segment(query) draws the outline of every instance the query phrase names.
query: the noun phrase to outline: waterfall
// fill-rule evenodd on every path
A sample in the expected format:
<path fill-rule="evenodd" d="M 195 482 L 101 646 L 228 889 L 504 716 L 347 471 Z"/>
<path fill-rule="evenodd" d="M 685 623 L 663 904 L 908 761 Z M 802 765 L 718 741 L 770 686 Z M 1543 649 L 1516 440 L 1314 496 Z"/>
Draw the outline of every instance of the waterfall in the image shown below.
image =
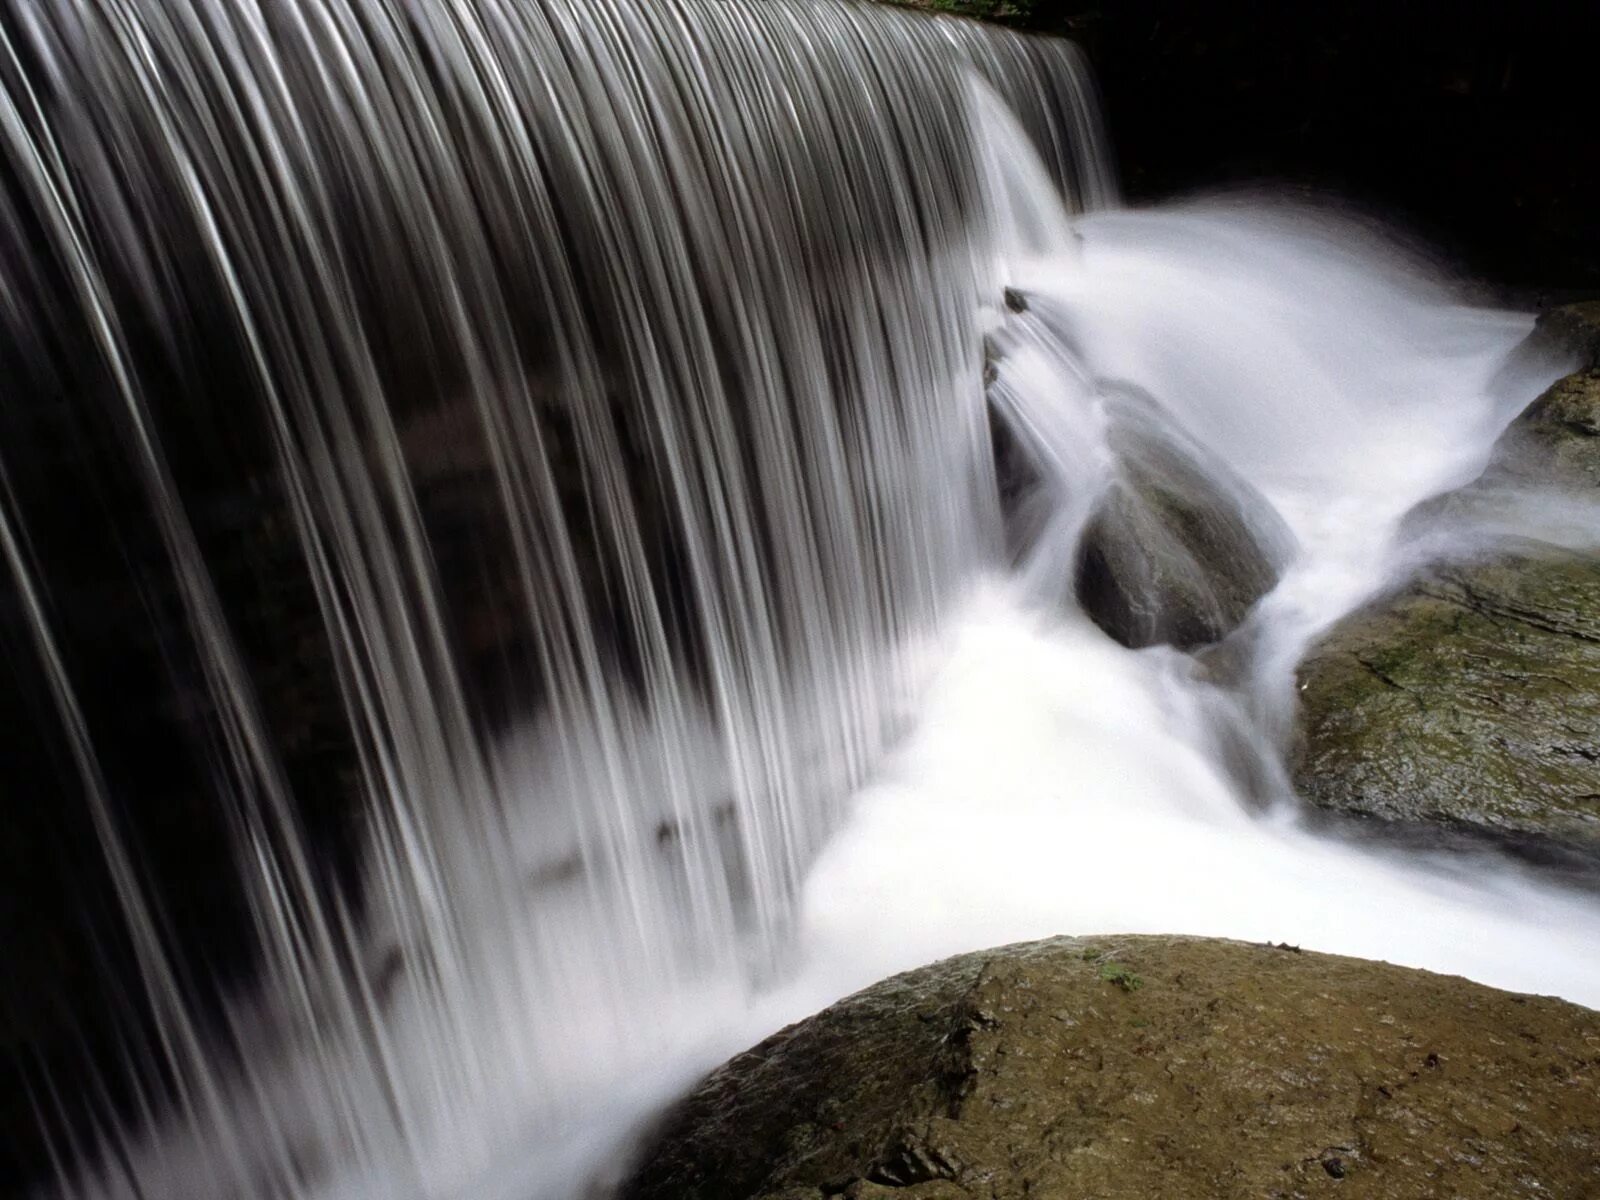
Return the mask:
<path fill-rule="evenodd" d="M 1389 247 L 1333 217 L 1254 207 L 1120 213 L 1090 77 L 1071 44 L 840 0 L 10 0 L 0 10 L 0 362 L 10 390 L 0 415 L 0 630 L 11 777 L 28 781 L 26 829 L 62 829 L 60 863 L 39 868 L 51 904 L 86 917 L 111 1012 L 77 1058 L 26 1067 L 61 1197 L 569 1197 L 605 1175 L 628 1128 L 722 1053 L 884 971 L 986 939 L 1131 927 L 1235 934 L 1272 904 L 1352 952 L 1384 951 L 1390 906 L 1424 913 L 1398 956 L 1517 983 L 1507 952 L 1555 905 L 1568 917 L 1532 957 L 1549 964 L 1600 952 L 1593 905 L 1509 874 L 1500 889 L 1323 843 L 1296 828 L 1274 741 L 1289 668 L 1309 637 L 1392 575 L 1392 536 L 1410 504 L 1472 476 L 1499 430 L 1558 368 L 1501 369 L 1528 321 L 1464 308 Z M 1094 628 L 1074 597 L 1073 566 L 1106 499 L 1140 471 L 1219 491 L 1284 580 L 1249 616 L 1230 679 L 1166 645 L 1126 650 Z M 1141 838 L 1170 886 L 1131 899 L 1097 871 Z M 1225 902 L 1182 874 L 1187 852 L 1254 879 Z M 1346 927 L 1326 921 L 1328 888 L 1361 891 Z M 1092 864 L 1067 883 L 1054 858 L 1076 840 Z M 1580 971 L 1552 972 L 1551 986 L 1592 1000 Z M 1474 921 L 1493 930 L 1476 958 L 1457 952 Z M 1195 575 L 1209 566 L 1179 554 L 1151 569 Z"/>
<path fill-rule="evenodd" d="M 468 1178 L 534 1119 L 555 1119 L 570 1042 L 610 1041 L 625 1062 L 645 1011 L 717 981 L 778 972 L 798 885 L 848 797 L 900 727 L 917 681 L 916 651 L 997 551 L 999 530 L 977 312 L 1000 305 L 995 244 L 1009 223 L 970 89 L 992 87 L 1026 129 L 1054 189 L 1084 210 L 1113 194 L 1090 88 L 1074 48 L 849 4 L 486 0 L 19 3 L 0 24 L 10 419 L 28 430 L 0 450 L 11 639 L 26 648 L 88 812 L 142 989 L 128 1051 L 155 1151 L 117 1134 L 74 1148 L 98 1194 L 274 1196 L 360 1177 L 382 1194 L 436 1193 Z M 216 827 L 231 862 L 186 865 L 233 881 L 247 984 L 207 997 L 210 945 L 176 932 L 137 828 L 163 804 Z M 126 704 L 182 710 L 142 724 L 140 755 L 169 760 L 140 781 L 107 764 L 107 670 Z M 137 601 L 106 615 L 139 650 L 107 654 L 68 594 L 97 572 Z M 311 828 L 346 828 L 349 886 Z M 141 796 L 139 787 L 188 789 L 201 799 Z M 66 462 L 33 456 L 53 435 Z"/>

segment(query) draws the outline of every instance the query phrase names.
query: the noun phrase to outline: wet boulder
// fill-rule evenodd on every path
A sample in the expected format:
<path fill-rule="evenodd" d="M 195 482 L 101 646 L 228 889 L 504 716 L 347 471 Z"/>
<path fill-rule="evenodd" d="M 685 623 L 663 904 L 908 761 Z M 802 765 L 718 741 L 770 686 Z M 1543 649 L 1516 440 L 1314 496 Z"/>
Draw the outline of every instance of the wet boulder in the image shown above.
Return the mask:
<path fill-rule="evenodd" d="M 1572 374 L 1556 382 L 1515 421 L 1502 437 L 1483 483 L 1496 484 L 1511 482 L 1552 487 L 1590 498 L 1600 497 L 1600 367 Z"/>
<path fill-rule="evenodd" d="M 1583 863 L 1600 868 L 1600 559 L 1591 546 L 1571 550 L 1526 538 L 1424 571 L 1403 590 L 1345 619 L 1314 648 L 1299 669 L 1301 715 L 1292 768 L 1303 797 L 1327 811 L 1410 826 L 1435 825 L 1490 837 L 1539 856 L 1578 854 Z M 1481 521 L 1530 489 L 1539 489 L 1543 502 L 1569 503 L 1579 523 L 1600 513 L 1600 371 L 1588 369 L 1558 381 L 1506 430 L 1482 479 L 1431 508 L 1431 518 L 1456 516 Z"/>
<path fill-rule="evenodd" d="M 1124 393 L 1109 397 L 1107 440 L 1113 456 L 1112 476 L 1086 526 L 1077 551 L 1075 591 L 1078 602 L 1098 626 L 1122 644 L 1134 648 L 1165 643 L 1187 650 L 1219 641 L 1239 625 L 1251 607 L 1277 583 L 1292 548 L 1292 536 L 1270 504 L 1250 483 L 1178 428 L 1157 406 L 1141 397 Z"/>
<path fill-rule="evenodd" d="M 1534 853 L 1588 849 L 1600 865 L 1600 570 L 1591 558 L 1531 550 L 1430 570 L 1401 593 L 1339 625 L 1300 666 L 1301 736 L 1293 761 L 1300 795 L 1327 811 L 1409 825 L 1425 823 L 1488 836 Z"/>
<path fill-rule="evenodd" d="M 657 1129 L 621 1195 L 628 1200 L 820 1200 L 824 1197 L 1009 1200 L 1043 1196 L 1188 1200 L 1306 1196 L 1353 1186 L 1361 1196 L 1581 1196 L 1600 1192 L 1600 1129 L 1593 1120 L 1600 1081 L 1600 1015 L 1563 1001 L 1514 995 L 1452 977 L 1290 948 L 1183 937 L 1117 936 L 1089 940 L 1062 938 L 957 957 L 880 983 L 768 1039 L 711 1074 Z"/>

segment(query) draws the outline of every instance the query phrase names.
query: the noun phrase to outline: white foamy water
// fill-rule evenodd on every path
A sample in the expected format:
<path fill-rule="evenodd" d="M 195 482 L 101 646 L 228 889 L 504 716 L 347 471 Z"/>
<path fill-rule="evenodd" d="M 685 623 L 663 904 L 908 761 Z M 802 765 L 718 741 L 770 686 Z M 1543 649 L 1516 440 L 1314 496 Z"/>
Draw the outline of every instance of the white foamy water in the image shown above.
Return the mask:
<path fill-rule="evenodd" d="M 998 589 L 976 603 L 932 689 L 917 732 L 879 783 L 858 795 L 854 812 L 808 879 L 804 923 L 807 969 L 817 975 L 819 992 L 848 990 L 888 973 L 961 951 L 1056 934 L 1170 932 L 1288 943 L 1457 974 L 1512 990 L 1559 995 L 1600 1006 L 1600 905 L 1490 860 L 1456 861 L 1358 849 L 1300 829 L 1291 810 L 1253 817 L 1205 736 L 1207 707 L 1221 703 L 1189 663 L 1166 651 L 1123 651 L 1085 621 L 1029 615 Z"/>

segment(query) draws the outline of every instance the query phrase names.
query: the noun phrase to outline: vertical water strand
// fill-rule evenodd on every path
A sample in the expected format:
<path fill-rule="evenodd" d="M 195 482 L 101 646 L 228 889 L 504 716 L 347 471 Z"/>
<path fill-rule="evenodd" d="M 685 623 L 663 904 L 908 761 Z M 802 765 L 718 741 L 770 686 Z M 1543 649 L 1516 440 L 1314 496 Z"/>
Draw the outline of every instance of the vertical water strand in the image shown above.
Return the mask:
<path fill-rule="evenodd" d="M 376 389 L 363 381 L 361 326 L 342 299 L 335 255 L 317 241 L 308 212 L 316 194 L 295 179 L 281 182 L 260 165 L 293 162 L 292 146 L 279 139 L 301 125 L 298 121 L 263 122 L 257 174 L 241 184 L 213 176 L 209 192 L 229 198 L 217 207 L 218 234 L 208 241 L 221 275 L 244 278 L 236 293 L 236 317 L 274 365 L 259 367 L 261 388 L 283 439 L 281 470 L 291 495 L 306 498 L 296 505 L 309 561 L 336 564 L 338 584 L 322 566 L 319 587 L 327 620 L 346 631 L 334 644 L 345 649 L 346 690 L 362 699 L 355 715 L 373 729 L 369 754 L 389 793 L 406 799 L 444 788 L 461 797 L 463 822 L 473 821 L 471 780 L 451 777 L 452 753 L 440 740 L 451 736 L 452 708 L 428 709 L 427 653 L 403 604 L 408 594 L 418 597 L 426 621 L 430 590 L 425 579 L 406 591 L 404 554 L 409 540 L 413 564 L 420 556 L 414 524 L 398 484 L 389 477 L 402 530 L 412 529 L 408 541 L 389 542 L 381 496 L 385 467 L 395 470 L 380 403 L 370 402 L 378 416 L 370 432 L 378 471 L 351 469 L 363 455 L 351 412 L 334 403 L 343 387 L 372 397 Z M 394 821 L 411 888 L 418 889 L 410 920 L 428 930 L 432 959 L 416 963 L 417 985 L 438 997 L 433 1008 L 444 1022 L 462 1017 L 452 913 L 437 900 L 447 885 L 437 876 L 426 812 L 399 806 Z M 292 265 L 282 270 L 250 244 L 252 230 L 240 227 L 241 201 L 250 194 L 276 204 L 280 237 L 287 233 L 290 263 L 321 267 L 315 279 L 298 279 Z M 270 65 L 270 46 L 252 42 L 248 10 L 239 10 L 244 20 L 195 34 L 214 38 L 218 68 L 254 50 Z M 453 1060 L 454 1075 L 393 1092 L 391 1103 L 416 1105 L 471 1091 L 472 1060 Z M 323 987 L 302 993 L 300 1026 L 319 1038 L 330 1017 L 319 1006 L 347 995 L 327 962 Z M 237 73 L 234 78 L 269 91 L 246 107 L 255 114 L 276 112 L 270 94 L 276 71 Z M 305 352 L 286 342 L 308 318 L 343 338 L 305 339 Z M 310 974 L 292 957 L 279 968 L 290 981 Z M 214 150 L 193 155 L 202 169 L 228 160 Z M 337 586 L 349 593 L 342 611 L 326 600 Z M 463 1041 L 446 1024 L 431 1035 L 446 1043 Z M 336 1070 L 337 1041 L 317 1051 Z M 419 1133 L 410 1114 L 397 1112 L 402 1132 Z M 262 906 L 272 913 L 282 911 L 275 894 Z"/>
<path fill-rule="evenodd" d="M 271 770 L 263 757 L 254 715 L 198 554 L 153 433 L 143 399 L 129 373 L 124 336 L 81 222 L 83 208 L 47 131 L 32 133 L 18 108 L 7 105 L 6 126 L 14 156 L 37 191 L 35 211 L 57 240 L 57 250 L 79 292 L 93 343 L 110 374 L 132 444 L 201 655 L 222 741 L 232 754 L 233 779 L 220 773 L 217 781 L 246 824 L 258 823 L 252 774 Z M 163 1058 L 182 1120 L 191 1135 L 212 1140 L 226 1162 L 242 1170 L 246 1156 L 227 1118 L 221 1077 L 213 1071 L 187 1007 L 189 999 L 169 963 L 168 953 L 110 810 L 109 788 L 95 760 L 79 707 L 9 520 L 4 531 L 8 560 L 27 604 L 29 617 L 83 780 L 102 847 L 127 919 L 153 1010 Z M 296 881 L 296 905 L 315 905 L 315 897 L 303 872 Z M 17 58 L 8 38 L 6 50 L 14 67 Z M 287 843 L 294 851 L 292 828 Z"/>
<path fill-rule="evenodd" d="M 253 890 L 265 947 L 271 951 L 268 974 L 276 1002 L 297 1012 L 300 1027 L 311 1031 L 316 1041 L 307 1051 L 324 1064 L 329 1085 L 316 1099 L 333 1103 L 334 1128 L 353 1141 L 364 1125 L 370 1126 L 374 1113 L 356 1119 L 352 1098 L 341 1099 L 341 1077 L 330 1044 L 341 1040 L 336 1009 L 330 1012 L 312 1001 L 343 995 L 337 988 L 330 988 L 331 955 L 315 911 L 307 919 L 305 908 L 317 902 L 302 865 L 287 883 L 283 877 L 285 860 L 292 866 L 303 857 L 295 827 L 280 810 L 263 818 L 251 804 L 237 809 L 243 828 L 241 859 L 247 871 L 259 870 L 259 885 Z M 158 482 L 153 488 L 155 502 L 178 524 L 176 499 L 167 485 Z M 168 540 L 176 544 L 174 555 L 190 573 L 195 571 L 198 556 L 174 534 Z M 248 798 L 253 782 L 246 773 L 257 764 L 244 762 L 236 750 L 243 797 Z M 198 1134 L 211 1127 L 226 1132 L 230 1119 L 214 1110 Z M 212 631 L 212 659 L 226 666 L 221 636 Z M 227 702 L 244 703 L 239 693 L 225 690 L 218 700 L 218 711 L 227 713 Z M 104 94 L 115 102 L 120 76 L 106 80 Z M 135 26 L 123 26 L 123 36 L 141 38 L 149 31 Z M 202 228 L 215 232 L 209 211 L 196 214 Z M 162 144 L 174 153 L 182 153 L 180 140 L 170 136 Z M 321 943 L 313 949 L 306 944 L 308 929 Z M 199 186 L 187 193 L 204 205 Z M 129 99 L 125 109 L 137 112 L 137 100 Z M 197 1068 L 204 1080 L 210 1078 L 203 1064 Z M 132 141 L 140 131 L 131 130 L 127 140 Z M 145 61 L 140 53 L 132 61 Z M 194 590 L 203 587 L 203 576 Z"/>

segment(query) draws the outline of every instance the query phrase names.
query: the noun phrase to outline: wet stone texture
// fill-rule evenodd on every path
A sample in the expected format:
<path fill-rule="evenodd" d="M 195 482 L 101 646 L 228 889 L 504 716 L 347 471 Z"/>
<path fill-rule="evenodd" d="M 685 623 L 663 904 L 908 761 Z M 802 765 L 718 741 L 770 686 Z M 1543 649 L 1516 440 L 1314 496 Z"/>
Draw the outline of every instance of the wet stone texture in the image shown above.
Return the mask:
<path fill-rule="evenodd" d="M 1600 1014 L 1558 1000 L 1513 995 L 1451 977 L 1300 950 L 1197 938 L 1119 936 L 1093 939 L 1055 939 L 959 957 L 882 982 L 772 1037 L 716 1071 L 664 1121 L 623 1193 L 628 1200 L 1021 1199 L 1119 1200 L 1334 1196 L 1495 1198 L 1600 1196 Z"/>
<path fill-rule="evenodd" d="M 1540 316 L 1538 323 L 1538 336 L 1564 346 L 1589 366 L 1600 366 L 1600 300 L 1589 300 L 1551 309 Z"/>
<path fill-rule="evenodd" d="M 1401 592 L 1353 615 L 1330 632 L 1300 666 L 1301 733 L 1292 764 L 1301 795 L 1327 811 L 1405 824 L 1429 823 L 1503 839 L 1515 847 L 1600 865 L 1600 558 L 1526 542 L 1468 562 L 1434 567 Z M 1588 369 L 1559 380 L 1508 428 L 1483 479 L 1441 503 L 1467 513 L 1490 510 L 1513 490 L 1533 485 L 1576 500 L 1600 501 L 1600 370 Z M 1562 325 L 1568 345 L 1581 350 L 1588 335 L 1600 335 L 1600 307 L 1588 304 L 1548 315 L 1540 334 Z"/>
<path fill-rule="evenodd" d="M 1138 648 L 1165 643 L 1187 650 L 1218 642 L 1239 626 L 1255 603 L 1275 586 L 1291 553 L 1293 536 L 1267 501 L 1250 483 L 1173 426 L 1173 419 L 1150 399 L 1133 394 L 1112 395 L 1108 443 L 1116 462 L 1114 478 L 1089 521 L 1077 552 L 1075 598 L 1094 622 L 1122 645 Z"/>
<path fill-rule="evenodd" d="M 1439 823 L 1510 838 L 1539 837 L 1600 852 L 1600 569 L 1584 558 L 1507 555 L 1491 561 L 1433 570 L 1398 597 L 1336 630 L 1301 667 L 1304 740 L 1294 761 L 1300 794 L 1325 809 L 1391 821 Z"/>

